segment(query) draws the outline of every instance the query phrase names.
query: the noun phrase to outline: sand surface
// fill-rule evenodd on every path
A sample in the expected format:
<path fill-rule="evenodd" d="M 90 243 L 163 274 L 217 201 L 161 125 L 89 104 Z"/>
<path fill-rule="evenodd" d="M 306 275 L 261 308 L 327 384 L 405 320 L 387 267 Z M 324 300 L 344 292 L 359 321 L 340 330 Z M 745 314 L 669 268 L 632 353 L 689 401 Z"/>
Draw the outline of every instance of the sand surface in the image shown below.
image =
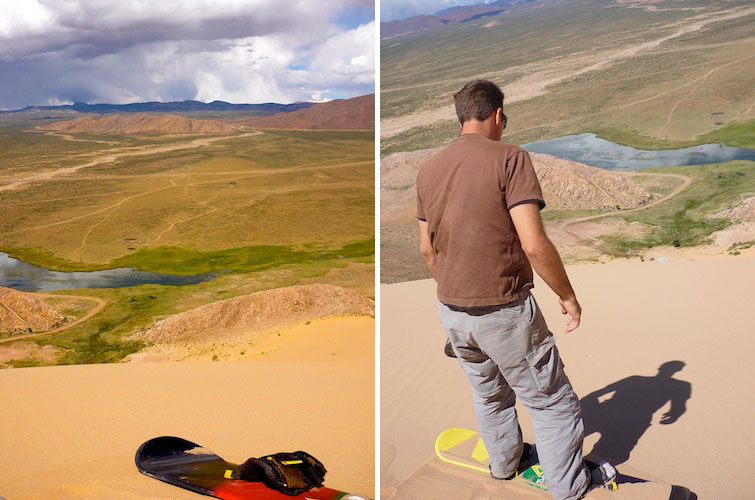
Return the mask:
<path fill-rule="evenodd" d="M 603 441 L 600 448 L 620 457 L 618 469 L 627 474 L 644 475 L 656 480 L 689 487 L 702 498 L 747 498 L 753 495 L 747 481 L 732 480 L 732 467 L 746 471 L 755 465 L 755 406 L 749 389 L 755 382 L 755 369 L 751 361 L 755 317 L 752 312 L 752 300 L 755 295 L 755 257 L 743 255 L 736 258 L 701 260 L 671 259 L 667 262 L 614 261 L 606 264 L 577 265 L 566 268 L 584 309 L 582 327 L 567 336 L 563 332 L 565 322 L 555 297 L 543 282 L 537 279 L 534 294 L 555 335 L 569 376 L 583 404 L 583 415 L 588 429 L 600 429 L 586 436 L 585 452 L 592 451 L 600 437 Z M 382 498 L 527 498 L 538 495 L 531 489 L 512 488 L 473 472 L 456 471 L 434 460 L 433 444 L 439 432 L 450 427 L 477 428 L 471 401 L 471 389 L 456 361 L 442 355 L 446 335 L 439 324 L 434 281 L 426 280 L 382 286 L 381 293 L 381 489 Z M 661 416 L 669 410 L 671 398 L 687 408 L 675 423 L 660 425 Z M 669 379 L 656 377 L 660 364 L 680 360 L 686 365 Z M 656 498 L 652 490 L 626 485 L 620 498 Z M 525 409 L 518 408 L 525 440 L 533 441 L 532 425 Z M 684 382 L 691 384 L 691 397 L 684 402 Z M 586 399 L 588 394 L 607 388 L 608 393 Z M 587 498 L 603 498 L 607 492 L 598 490 Z"/>
<path fill-rule="evenodd" d="M 197 442 L 230 461 L 242 461 L 251 456 L 302 449 L 319 458 L 327 466 L 326 486 L 374 496 L 374 319 L 366 317 L 347 317 L 315 321 L 288 335 L 280 349 L 259 358 L 237 362 L 139 363 L 16 369 L 0 370 L 0 392 L 4 397 L 0 418 L 1 449 L 0 454 L 0 496 L 9 500 L 54 498 L 161 499 L 206 498 L 141 475 L 134 466 L 134 452 L 143 441 L 161 435 L 175 435 Z"/>

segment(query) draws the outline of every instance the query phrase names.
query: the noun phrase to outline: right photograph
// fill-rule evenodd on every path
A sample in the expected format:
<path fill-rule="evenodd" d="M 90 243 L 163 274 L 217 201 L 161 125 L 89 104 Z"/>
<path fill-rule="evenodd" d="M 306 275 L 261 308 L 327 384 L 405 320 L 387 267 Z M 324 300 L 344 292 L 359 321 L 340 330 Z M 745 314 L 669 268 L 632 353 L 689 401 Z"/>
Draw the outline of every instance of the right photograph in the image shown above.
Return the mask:
<path fill-rule="evenodd" d="M 459 0 L 382 0 L 380 8 L 380 499 L 648 499 L 745 498 L 752 494 L 746 482 L 734 480 L 731 469 L 755 465 L 752 398 L 739 396 L 755 380 L 752 305 L 755 291 L 755 7 L 747 1 L 611 0 L 503 0 L 481 3 Z"/>

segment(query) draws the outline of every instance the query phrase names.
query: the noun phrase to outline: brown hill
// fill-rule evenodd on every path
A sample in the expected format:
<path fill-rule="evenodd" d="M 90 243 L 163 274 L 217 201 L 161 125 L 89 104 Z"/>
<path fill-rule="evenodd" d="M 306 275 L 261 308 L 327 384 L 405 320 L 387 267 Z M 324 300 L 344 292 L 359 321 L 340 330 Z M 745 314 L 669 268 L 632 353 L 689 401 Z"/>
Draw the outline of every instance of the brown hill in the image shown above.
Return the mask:
<path fill-rule="evenodd" d="M 132 114 L 87 115 L 70 120 L 55 122 L 37 128 L 41 130 L 55 131 L 69 133 L 143 135 L 203 134 L 210 135 L 229 134 L 235 132 L 236 128 L 224 122 L 216 120 L 187 118 L 180 115 L 162 114 L 134 113 Z"/>
<path fill-rule="evenodd" d="M 551 209 L 587 209 L 614 208 L 618 205 L 622 208 L 634 208 L 648 202 L 650 195 L 629 177 L 622 174 L 562 159 L 544 154 L 530 153 L 547 205 Z M 395 153 L 382 159 L 380 169 L 381 199 L 381 220 L 413 218 L 416 197 L 414 185 L 419 168 L 440 149 L 428 149 L 406 153 Z"/>
<path fill-rule="evenodd" d="M 305 109 L 266 116 L 255 117 L 244 120 L 243 124 L 253 127 L 297 129 L 366 130 L 375 130 L 375 94 L 370 94 L 349 99 L 339 99 L 323 103 L 319 103 Z"/>
<path fill-rule="evenodd" d="M 450 21 L 434 15 L 419 15 L 406 19 L 381 23 L 380 31 L 381 35 L 381 39 L 387 39 L 403 35 L 420 32 L 432 29 L 442 25 L 450 24 Z"/>
<path fill-rule="evenodd" d="M 374 315 L 374 302 L 353 290 L 326 284 L 313 284 L 288 287 L 264 291 L 211 303 L 188 311 L 171 316 L 159 322 L 152 328 L 137 334 L 140 338 L 156 342 L 191 341 L 212 341 L 256 334 L 256 340 L 263 336 L 264 332 L 294 323 L 331 316 L 354 314 Z"/>
<path fill-rule="evenodd" d="M 454 7 L 440 11 L 433 15 L 418 15 L 405 19 L 381 23 L 380 29 L 381 39 L 387 39 L 404 35 L 426 31 L 440 26 L 457 24 L 476 20 L 485 17 L 498 15 L 506 12 L 507 7 L 526 2 L 519 2 L 515 0 L 507 1 L 503 0 L 490 3 L 484 3 Z"/>
<path fill-rule="evenodd" d="M 3 287 L 0 287 L 0 333 L 18 333 L 26 331 L 43 331 L 52 329 L 61 325 L 65 319 L 59 312 L 39 298 L 34 295 Z"/>

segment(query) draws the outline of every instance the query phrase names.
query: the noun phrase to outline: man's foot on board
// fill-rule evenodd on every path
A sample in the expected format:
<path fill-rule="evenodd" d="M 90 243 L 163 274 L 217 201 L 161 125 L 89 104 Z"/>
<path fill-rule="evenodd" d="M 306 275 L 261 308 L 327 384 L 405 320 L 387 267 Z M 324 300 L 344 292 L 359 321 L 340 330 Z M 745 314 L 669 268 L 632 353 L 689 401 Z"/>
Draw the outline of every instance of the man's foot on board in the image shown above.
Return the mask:
<path fill-rule="evenodd" d="M 586 489 L 580 498 L 584 498 L 587 493 L 591 490 L 598 487 L 607 487 L 614 482 L 618 474 L 615 468 L 608 462 L 604 460 L 601 460 L 597 463 L 588 460 L 584 460 L 584 463 L 590 475 L 590 481 L 588 484 Z"/>
<path fill-rule="evenodd" d="M 506 477 L 498 477 L 493 474 L 491 469 L 490 475 L 494 480 L 511 480 L 513 479 L 533 465 L 538 462 L 537 455 L 532 445 L 524 443 L 521 457 L 516 472 Z"/>
<path fill-rule="evenodd" d="M 585 459 L 585 464 L 591 476 L 591 485 L 596 486 L 604 486 L 609 484 L 615 480 L 617 475 L 616 469 L 608 462 L 604 460 L 601 460 L 597 463 Z"/>

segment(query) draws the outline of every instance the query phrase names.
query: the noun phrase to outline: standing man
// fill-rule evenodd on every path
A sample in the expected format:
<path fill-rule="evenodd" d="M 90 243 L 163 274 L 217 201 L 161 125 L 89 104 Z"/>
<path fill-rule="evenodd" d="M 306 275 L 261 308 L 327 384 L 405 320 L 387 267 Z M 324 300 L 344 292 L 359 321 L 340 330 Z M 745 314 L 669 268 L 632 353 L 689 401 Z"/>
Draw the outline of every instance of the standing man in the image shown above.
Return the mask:
<path fill-rule="evenodd" d="M 606 480 L 606 471 L 588 469 L 582 458 L 583 428 L 579 401 L 568 380 L 553 337 L 531 293 L 534 269 L 558 296 L 562 312 L 568 315 L 566 334 L 580 326 L 581 309 L 555 247 L 545 234 L 539 211 L 546 205 L 528 153 L 518 146 L 500 142 L 507 121 L 503 109 L 504 94 L 493 82 L 478 80 L 467 84 L 454 96 L 457 115 L 461 123 L 461 135 L 432 158 L 419 171 L 417 183 L 420 252 L 437 284 L 441 322 L 462 368 L 473 387 L 475 408 L 480 433 L 490 456 L 490 472 L 494 479 L 511 479 L 529 465 L 530 447 L 523 444 L 515 407 L 517 395 L 533 417 L 538 456 L 550 491 L 557 500 L 579 499 L 594 482 Z"/>

